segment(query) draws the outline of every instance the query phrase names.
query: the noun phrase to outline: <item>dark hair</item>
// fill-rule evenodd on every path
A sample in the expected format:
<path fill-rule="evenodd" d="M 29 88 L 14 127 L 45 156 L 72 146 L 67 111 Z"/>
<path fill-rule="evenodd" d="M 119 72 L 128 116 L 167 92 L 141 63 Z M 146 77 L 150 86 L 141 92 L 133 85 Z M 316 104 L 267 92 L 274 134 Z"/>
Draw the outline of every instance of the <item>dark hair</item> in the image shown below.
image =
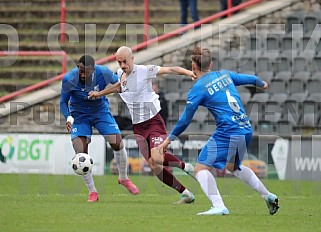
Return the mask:
<path fill-rule="evenodd" d="M 210 50 L 208 49 L 202 49 L 199 47 L 195 47 L 193 51 L 191 56 L 191 60 L 195 63 L 200 70 L 201 71 L 208 71 L 209 68 L 212 61 L 212 55 Z"/>
<path fill-rule="evenodd" d="M 85 66 L 93 66 L 95 65 L 95 61 L 93 57 L 90 55 L 83 55 L 79 60 L 79 64 L 83 64 Z"/>

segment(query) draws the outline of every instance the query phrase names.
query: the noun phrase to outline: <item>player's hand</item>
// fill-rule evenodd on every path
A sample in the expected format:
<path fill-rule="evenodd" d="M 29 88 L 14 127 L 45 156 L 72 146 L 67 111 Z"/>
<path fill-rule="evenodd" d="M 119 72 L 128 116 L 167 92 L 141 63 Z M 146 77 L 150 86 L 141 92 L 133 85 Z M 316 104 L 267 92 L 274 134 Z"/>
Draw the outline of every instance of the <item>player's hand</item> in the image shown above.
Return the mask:
<path fill-rule="evenodd" d="M 72 126 L 71 122 L 67 121 L 66 123 L 66 127 L 69 134 L 71 132 Z"/>
<path fill-rule="evenodd" d="M 72 126 L 74 122 L 74 118 L 70 115 L 67 117 L 66 126 L 68 133 L 70 133 L 72 129 Z"/>
<path fill-rule="evenodd" d="M 264 86 L 262 87 L 265 91 L 266 90 L 268 89 L 268 85 L 267 82 L 263 81 L 264 82 Z"/>
<path fill-rule="evenodd" d="M 157 147 L 161 153 L 165 154 L 166 150 L 167 152 L 168 147 L 171 142 L 169 138 L 166 138 L 166 139 L 162 144 Z"/>
<path fill-rule="evenodd" d="M 94 100 L 100 97 L 99 92 L 97 91 L 90 91 L 88 94 L 88 99 L 93 100 Z"/>
<path fill-rule="evenodd" d="M 114 84 L 114 90 L 115 88 L 114 92 L 116 92 L 121 93 L 122 91 L 121 87 L 121 83 L 119 82 L 118 82 Z"/>
<path fill-rule="evenodd" d="M 188 71 L 188 72 L 187 76 L 191 77 L 192 80 L 196 80 L 197 78 L 197 77 L 193 71 Z"/>
<path fill-rule="evenodd" d="M 122 84 L 125 80 L 126 82 L 127 76 L 127 75 L 124 71 L 121 75 L 120 80 L 120 81 Z"/>

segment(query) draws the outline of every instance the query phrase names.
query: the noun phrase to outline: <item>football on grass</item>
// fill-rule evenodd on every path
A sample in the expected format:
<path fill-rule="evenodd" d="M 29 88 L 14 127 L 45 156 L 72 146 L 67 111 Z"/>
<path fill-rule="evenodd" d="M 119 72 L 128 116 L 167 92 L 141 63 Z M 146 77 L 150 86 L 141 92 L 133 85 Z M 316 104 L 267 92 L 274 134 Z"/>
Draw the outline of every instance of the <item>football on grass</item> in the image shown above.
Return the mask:
<path fill-rule="evenodd" d="M 75 156 L 73 157 L 72 162 L 72 168 L 76 174 L 80 175 L 84 175 L 91 171 L 93 166 L 93 160 L 88 154 L 84 153 L 79 153 Z"/>

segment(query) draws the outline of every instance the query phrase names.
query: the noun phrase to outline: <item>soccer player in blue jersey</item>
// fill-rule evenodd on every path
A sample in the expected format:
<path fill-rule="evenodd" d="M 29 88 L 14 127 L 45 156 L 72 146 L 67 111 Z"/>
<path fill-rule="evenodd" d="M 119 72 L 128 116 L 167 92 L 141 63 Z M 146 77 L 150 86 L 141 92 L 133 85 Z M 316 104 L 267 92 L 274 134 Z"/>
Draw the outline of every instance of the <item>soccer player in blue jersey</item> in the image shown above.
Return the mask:
<path fill-rule="evenodd" d="M 134 194 L 138 194 L 139 190 L 130 180 L 127 175 L 127 152 L 122 142 L 122 138 L 118 126 L 109 109 L 109 103 L 107 98 L 103 97 L 91 99 L 87 96 L 90 91 L 98 91 L 103 89 L 109 84 L 114 84 L 118 82 L 118 77 L 110 70 L 106 66 L 95 65 L 95 61 L 93 57 L 89 55 L 83 55 L 80 59 L 77 66 L 65 75 L 62 81 L 62 85 L 60 103 L 60 108 L 62 113 L 67 120 L 66 125 L 68 133 L 71 133 L 72 144 L 76 154 L 81 153 L 88 153 L 88 146 L 91 140 L 92 130 L 94 126 L 111 146 L 114 151 L 114 155 L 119 171 L 119 175 L 118 182 L 127 188 L 130 193 Z M 98 195 L 91 172 L 82 177 L 83 178 L 89 191 L 88 202 L 94 202 L 98 201 Z"/>
<path fill-rule="evenodd" d="M 248 118 L 242 105 L 236 86 L 240 85 L 251 84 L 264 89 L 268 88 L 267 82 L 262 81 L 258 76 L 243 74 L 239 74 L 225 70 L 215 72 L 210 70 L 212 65 L 212 56 L 210 50 L 197 47 L 193 51 L 191 56 L 192 64 L 192 69 L 197 77 L 197 81 L 191 88 L 188 94 L 185 109 L 179 120 L 173 130 L 163 144 L 158 147 L 160 152 L 166 151 L 168 145 L 187 128 L 193 117 L 199 105 L 206 107 L 212 114 L 215 118 L 217 125 L 217 129 L 200 152 L 195 168 L 195 176 L 200 184 L 203 191 L 212 203 L 213 207 L 207 211 L 199 213 L 197 215 L 225 215 L 230 213 L 224 204 L 221 196 L 218 190 L 214 176 L 210 172 L 214 167 L 223 170 L 226 168 L 238 178 L 258 192 L 266 202 L 271 216 L 278 211 L 278 199 L 276 195 L 270 193 L 250 168 L 246 167 L 241 164 L 252 137 L 252 129 Z"/>

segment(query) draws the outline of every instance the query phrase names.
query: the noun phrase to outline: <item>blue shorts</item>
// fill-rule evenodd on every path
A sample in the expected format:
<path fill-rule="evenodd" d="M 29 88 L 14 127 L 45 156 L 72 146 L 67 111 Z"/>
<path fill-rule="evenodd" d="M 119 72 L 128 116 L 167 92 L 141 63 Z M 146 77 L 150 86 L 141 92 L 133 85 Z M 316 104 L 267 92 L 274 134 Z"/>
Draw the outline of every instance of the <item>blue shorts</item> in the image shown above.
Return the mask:
<path fill-rule="evenodd" d="M 223 170 L 228 162 L 236 163 L 238 168 L 239 168 L 252 138 L 252 132 L 247 134 L 243 135 L 219 136 L 214 134 L 207 142 L 201 151 L 198 158 L 198 163 L 211 167 L 217 168 Z"/>
<path fill-rule="evenodd" d="M 72 126 L 71 135 L 71 139 L 73 139 L 80 136 L 84 136 L 90 139 L 92 134 L 92 127 L 95 127 L 101 135 L 105 136 L 107 135 L 120 134 L 120 131 L 118 125 L 113 117 L 110 112 L 106 112 L 108 113 L 100 114 L 93 114 L 73 115 L 74 119 L 74 123 Z"/>

